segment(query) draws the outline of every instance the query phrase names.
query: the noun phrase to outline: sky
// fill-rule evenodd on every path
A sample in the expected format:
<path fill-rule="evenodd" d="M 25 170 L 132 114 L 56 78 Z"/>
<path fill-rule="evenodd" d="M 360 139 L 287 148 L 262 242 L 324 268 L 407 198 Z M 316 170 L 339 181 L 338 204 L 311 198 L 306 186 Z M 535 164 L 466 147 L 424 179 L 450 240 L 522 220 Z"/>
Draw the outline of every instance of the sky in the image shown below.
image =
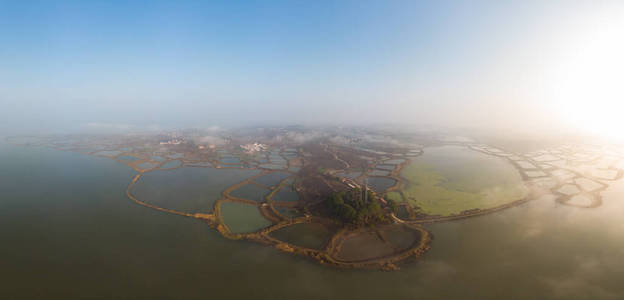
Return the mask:
<path fill-rule="evenodd" d="M 143 128 L 198 127 L 263 123 L 288 124 L 359 124 L 386 123 L 486 129 L 503 132 L 579 131 L 624 138 L 617 128 L 624 128 L 619 112 L 624 111 L 624 55 L 624 1 L 156 1 L 0 1 L 0 133 L 69 130 L 95 128 Z"/>

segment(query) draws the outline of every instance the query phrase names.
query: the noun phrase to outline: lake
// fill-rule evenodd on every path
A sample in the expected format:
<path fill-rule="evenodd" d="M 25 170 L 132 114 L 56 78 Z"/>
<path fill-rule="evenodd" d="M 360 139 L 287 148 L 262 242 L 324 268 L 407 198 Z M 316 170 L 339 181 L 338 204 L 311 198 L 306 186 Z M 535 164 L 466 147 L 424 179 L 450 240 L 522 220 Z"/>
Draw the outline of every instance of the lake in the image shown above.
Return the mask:
<path fill-rule="evenodd" d="M 412 299 L 593 298 L 624 298 L 624 288 L 620 280 L 624 275 L 624 228 L 621 221 L 624 212 L 624 185 L 621 180 L 603 192 L 603 205 L 597 208 L 585 209 L 559 205 L 547 197 L 491 215 L 425 226 L 435 236 L 431 249 L 421 259 L 402 265 L 400 271 L 343 270 L 324 266 L 300 256 L 286 254 L 265 246 L 248 242 L 227 240 L 202 221 L 159 212 L 135 204 L 125 196 L 125 189 L 137 172 L 110 159 L 48 149 L 15 147 L 0 142 L 0 237 L 4 245 L 0 249 L 0 282 L 0 298 L 61 298 L 65 299 L 98 298 L 204 299 L 208 298 L 239 299 Z"/>

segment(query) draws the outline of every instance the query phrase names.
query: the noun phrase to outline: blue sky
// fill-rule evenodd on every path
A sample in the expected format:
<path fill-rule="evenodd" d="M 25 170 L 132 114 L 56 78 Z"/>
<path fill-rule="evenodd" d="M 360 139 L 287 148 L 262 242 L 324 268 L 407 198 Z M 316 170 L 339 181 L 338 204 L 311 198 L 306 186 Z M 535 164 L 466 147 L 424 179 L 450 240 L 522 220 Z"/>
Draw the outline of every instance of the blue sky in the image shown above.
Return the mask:
<path fill-rule="evenodd" d="M 553 68 L 542 66 L 561 54 L 559 38 L 573 36 L 576 30 L 572 28 L 593 14 L 618 13 L 621 6 L 616 3 L 519 1 L 515 3 L 499 1 L 207 1 L 0 1 L 0 102 L 4 108 L 0 128 L 71 128 L 90 123 L 177 126 L 204 126 L 268 121 L 310 123 L 321 122 L 356 123 L 365 121 L 423 123 L 464 126 L 477 123 L 485 117 L 483 109 L 495 109 L 504 113 L 534 111 L 538 123 L 548 113 L 543 106 L 539 88 L 547 83 L 542 76 Z"/>

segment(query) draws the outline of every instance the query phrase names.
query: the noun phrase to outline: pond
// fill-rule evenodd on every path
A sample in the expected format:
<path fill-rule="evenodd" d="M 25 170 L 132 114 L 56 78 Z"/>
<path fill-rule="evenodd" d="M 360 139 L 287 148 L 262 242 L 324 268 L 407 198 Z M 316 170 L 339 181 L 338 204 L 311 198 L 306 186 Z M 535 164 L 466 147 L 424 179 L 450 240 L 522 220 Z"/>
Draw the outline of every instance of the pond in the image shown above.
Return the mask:
<path fill-rule="evenodd" d="M 236 189 L 230 193 L 231 196 L 244 199 L 260 202 L 264 201 L 264 197 L 269 194 L 269 190 L 252 183 L 248 183 Z"/>
<path fill-rule="evenodd" d="M 277 170 L 286 169 L 287 167 L 287 165 L 277 164 L 273 164 L 270 163 L 266 164 L 261 164 L 257 167 L 272 170 Z"/>
<path fill-rule="evenodd" d="M 322 224 L 316 223 L 299 223 L 301 224 L 296 224 L 274 231 L 270 235 L 282 241 L 295 245 L 307 248 L 320 249 L 329 241 L 334 231 Z"/>
<path fill-rule="evenodd" d="M 146 170 L 154 168 L 159 165 L 157 163 L 149 162 L 143 162 L 145 163 L 138 164 L 137 167 L 143 170 Z"/>
<path fill-rule="evenodd" d="M 271 225 L 272 223 L 266 219 L 261 215 L 259 210 L 256 206 L 247 204 L 225 201 L 220 203 L 220 209 L 221 217 L 226 226 L 234 233 L 245 233 L 254 232 Z"/>
<path fill-rule="evenodd" d="M 360 176 L 363 173 L 360 171 L 352 171 L 348 172 L 340 172 L 336 173 L 337 176 L 344 177 L 350 179 L 354 179 Z"/>
<path fill-rule="evenodd" d="M 151 155 L 150 160 L 158 162 L 162 162 L 168 159 L 162 156 L 152 156 Z"/>
<path fill-rule="evenodd" d="M 295 153 L 284 153 L 283 156 L 288 159 L 293 159 L 297 158 L 297 154 Z"/>
<path fill-rule="evenodd" d="M 390 174 L 390 172 L 385 170 L 373 170 L 368 172 L 368 175 L 373 176 L 389 176 Z"/>
<path fill-rule="evenodd" d="M 293 175 L 289 174 L 291 173 L 281 172 L 274 172 L 267 174 L 254 179 L 255 182 L 259 183 L 268 187 L 270 187 L 274 186 L 278 184 L 283 180 Z"/>
<path fill-rule="evenodd" d="M 382 163 L 387 164 L 397 165 L 402 163 L 405 162 L 405 159 L 389 159 L 391 160 L 387 160 Z"/>
<path fill-rule="evenodd" d="M 402 205 L 401 205 L 397 207 L 397 211 L 396 216 L 399 218 L 404 220 L 409 219 L 409 214 L 406 206 Z"/>
<path fill-rule="evenodd" d="M 377 167 L 375 168 L 385 170 L 390 170 L 390 171 L 395 169 L 396 167 L 396 165 L 392 164 L 379 164 L 375 166 Z"/>
<path fill-rule="evenodd" d="M 173 161 L 169 161 L 160 166 L 161 169 L 176 168 L 181 166 L 182 164 L 183 163 L 179 160 L 171 160 Z"/>
<path fill-rule="evenodd" d="M 278 213 L 287 218 L 294 218 L 303 216 L 304 214 L 297 210 L 293 208 L 287 207 L 278 206 L 274 206 L 275 210 L 277 210 Z"/>
<path fill-rule="evenodd" d="M 396 252 L 391 245 L 380 239 L 378 234 L 373 231 L 367 231 L 348 238 L 344 241 L 340 250 L 337 255 L 338 258 L 344 261 L 358 261 L 387 256 L 388 256 Z"/>
<path fill-rule="evenodd" d="M 368 179 L 368 183 L 369 187 L 370 187 L 378 193 L 382 193 L 386 191 L 389 188 L 395 185 L 397 181 L 395 179 L 384 177 L 379 177 L 369 176 Z"/>
<path fill-rule="evenodd" d="M 259 173 L 255 170 L 220 169 L 206 168 L 181 168 L 172 170 L 159 170 L 146 173 L 139 179 L 131 191 L 138 200 L 162 207 L 190 213 L 195 213 L 200 212 L 207 213 L 212 211 L 214 203 L 221 198 L 221 192 L 226 188 Z"/>
<path fill-rule="evenodd" d="M 295 192 L 291 186 L 283 186 L 280 190 L 275 193 L 272 198 L 272 201 L 292 202 L 296 202 L 299 201 L 299 197 L 297 193 Z"/>
<path fill-rule="evenodd" d="M 192 167 L 212 167 L 212 164 L 209 162 L 187 162 L 186 164 L 185 162 L 185 166 Z"/>
<path fill-rule="evenodd" d="M 174 154 L 169 154 L 168 157 L 174 159 L 179 159 L 184 157 L 184 154 L 182 153 L 172 153 Z"/>
<path fill-rule="evenodd" d="M 413 246 L 416 242 L 420 240 L 421 236 L 420 232 L 409 228 L 407 226 L 399 224 L 395 224 L 391 225 L 386 225 L 381 227 L 378 231 L 380 235 L 384 237 L 384 240 L 388 243 L 397 251 L 404 251 Z"/>
<path fill-rule="evenodd" d="M 237 164 L 241 162 L 240 158 L 236 157 L 223 157 L 220 159 L 220 163 L 227 164 Z"/>
<path fill-rule="evenodd" d="M 117 159 L 127 162 L 130 162 L 140 160 L 140 158 L 134 156 L 126 155 L 125 156 L 117 157 Z"/>
<path fill-rule="evenodd" d="M 286 160 L 280 156 L 271 156 L 269 159 L 271 163 L 276 164 L 287 164 L 287 160 Z"/>

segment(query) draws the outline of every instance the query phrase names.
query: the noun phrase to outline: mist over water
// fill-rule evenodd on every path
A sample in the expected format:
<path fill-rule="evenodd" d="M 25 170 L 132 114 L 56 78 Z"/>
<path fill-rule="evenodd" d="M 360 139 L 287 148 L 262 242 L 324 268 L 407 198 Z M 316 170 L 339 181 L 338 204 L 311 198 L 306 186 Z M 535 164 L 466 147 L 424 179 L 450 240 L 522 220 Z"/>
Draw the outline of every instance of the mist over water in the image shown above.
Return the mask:
<path fill-rule="evenodd" d="M 40 2 L 0 1 L 0 241 L 0 299 L 164 298 L 285 299 L 624 299 L 624 253 L 624 117 L 624 84 L 624 3 L 620 1 L 415 2 L 319 1 L 305 3 L 285 1 L 251 3 L 178 1 Z M 222 219 L 233 233 L 250 233 L 278 224 L 261 213 L 269 201 L 285 202 L 274 212 L 292 219 L 311 215 L 310 206 L 297 210 L 305 199 L 297 175 L 314 172 L 365 184 L 387 199 L 400 199 L 397 222 L 436 219 L 436 224 L 417 224 L 433 235 L 429 250 L 398 264 L 399 271 L 345 269 L 320 264 L 309 257 L 281 252 L 271 246 L 223 237 L 208 221 L 164 213 L 137 202 Z M 303 223 L 271 232 L 270 236 L 321 251 L 339 229 L 318 223 Z M 336 255 L 370 258 L 367 241 L 385 239 L 378 232 L 346 241 L 347 250 Z M 226 195 L 223 190 L 262 172 L 271 173 L 248 183 Z M 133 190 L 137 201 L 125 193 L 135 176 L 141 176 Z M 253 152 L 242 148 L 256 142 L 269 148 Z M 472 213 L 471 217 L 447 221 L 438 218 Z M 215 212 L 215 203 L 225 200 L 222 211 Z M 227 197 L 251 200 L 246 205 Z M 504 209 L 478 214 L 500 205 Z"/>

